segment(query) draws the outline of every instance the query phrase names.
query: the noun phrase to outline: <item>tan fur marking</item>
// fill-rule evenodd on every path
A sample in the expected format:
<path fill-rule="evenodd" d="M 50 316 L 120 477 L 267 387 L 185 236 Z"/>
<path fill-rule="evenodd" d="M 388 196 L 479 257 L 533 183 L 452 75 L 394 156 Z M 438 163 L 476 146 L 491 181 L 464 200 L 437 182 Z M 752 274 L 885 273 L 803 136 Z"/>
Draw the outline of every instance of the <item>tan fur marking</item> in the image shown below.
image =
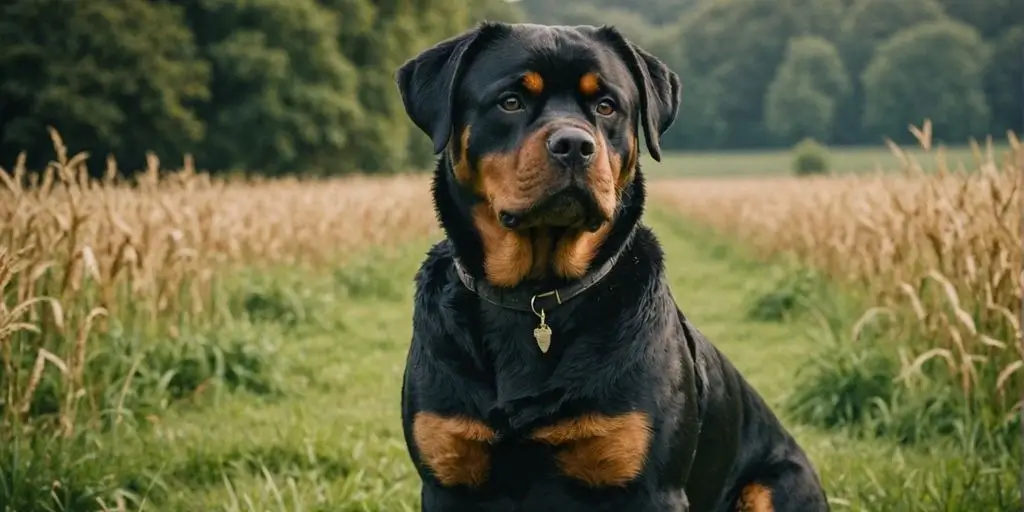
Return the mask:
<path fill-rule="evenodd" d="M 773 512 L 772 497 L 771 490 L 767 487 L 758 483 L 752 483 L 743 488 L 737 508 L 737 512 Z"/>
<path fill-rule="evenodd" d="M 459 153 L 459 159 L 455 162 L 454 169 L 454 173 L 457 181 L 464 184 L 469 183 L 472 177 L 472 173 L 468 157 L 468 150 L 471 126 L 467 125 L 463 130 L 460 139 L 461 146 Z"/>
<path fill-rule="evenodd" d="M 533 245 L 531 239 L 523 233 L 504 229 L 499 223 L 494 212 L 485 205 L 481 204 L 474 208 L 472 215 L 483 244 L 484 260 L 484 268 L 488 281 L 495 285 L 510 287 L 517 284 L 530 274 L 533 264 Z"/>
<path fill-rule="evenodd" d="M 554 272 L 560 276 L 568 278 L 579 278 L 586 274 L 594 257 L 610 231 L 611 223 L 607 221 L 594 233 L 583 231 L 570 231 L 557 241 L 552 264 Z M 618 176 L 621 168 L 621 159 L 614 150 L 609 147 L 602 135 L 598 133 L 596 138 L 597 146 L 595 154 L 596 159 L 593 163 L 587 175 L 587 183 L 597 201 L 602 214 L 607 218 L 612 218 L 619 198 Z"/>
<path fill-rule="evenodd" d="M 574 279 L 583 277 L 589 269 L 590 265 L 611 229 L 612 224 L 606 221 L 596 232 L 578 231 L 568 233 L 558 240 L 553 260 L 553 268 L 556 274 L 563 277 Z"/>
<path fill-rule="evenodd" d="M 596 135 L 597 146 L 594 160 L 587 174 L 587 184 L 597 201 L 600 210 L 605 217 L 610 219 L 614 213 L 618 200 L 616 188 L 617 177 L 620 171 L 613 164 L 612 155 L 616 153 L 614 148 L 610 148 L 602 134 L 599 131 Z"/>
<path fill-rule="evenodd" d="M 530 207 L 546 188 L 551 171 L 547 160 L 546 137 L 549 130 L 540 130 L 526 139 L 517 153 L 497 153 L 483 156 L 479 161 L 480 181 L 476 192 L 489 202 L 495 214 L 503 210 L 516 211 Z"/>
<path fill-rule="evenodd" d="M 544 81 L 542 77 L 538 72 L 530 71 L 523 76 L 522 82 L 524 87 L 533 95 L 538 95 L 542 93 L 544 88 Z"/>
<path fill-rule="evenodd" d="M 547 270 L 547 255 L 537 256 L 537 250 L 550 251 L 551 241 L 538 240 L 536 247 L 529 234 L 507 230 L 499 224 L 498 215 L 501 211 L 521 211 L 527 209 L 540 197 L 547 186 L 551 171 L 548 164 L 546 144 L 547 130 L 539 130 L 524 142 L 517 153 L 502 153 L 483 156 L 479 164 L 480 175 L 475 188 L 478 195 L 484 198 L 487 204 L 478 205 L 473 212 L 473 220 L 480 234 L 484 250 L 484 265 L 487 278 L 493 285 L 509 287 L 514 286 L 530 275 L 532 271 L 542 272 Z"/>
<path fill-rule="evenodd" d="M 631 412 L 622 415 L 610 416 L 591 414 L 561 422 L 551 426 L 538 429 L 531 437 L 535 440 L 560 447 L 557 457 L 557 462 L 562 472 L 591 486 L 624 486 L 639 475 L 644 466 L 651 436 L 649 421 L 645 413 Z"/>
<path fill-rule="evenodd" d="M 479 421 L 457 417 L 445 417 L 429 412 L 416 413 L 413 426 L 413 437 L 423 460 L 442 484 L 448 486 L 460 485 L 479 486 L 485 482 L 490 470 L 490 450 L 488 443 L 494 439 L 495 435 L 491 429 Z"/>
<path fill-rule="evenodd" d="M 592 72 L 588 72 L 581 77 L 579 83 L 579 90 L 583 95 L 588 96 L 596 94 L 599 90 L 599 83 L 598 76 Z"/>
<path fill-rule="evenodd" d="M 515 153 L 498 153 L 482 156 L 473 183 L 473 189 L 487 204 L 474 208 L 473 219 L 483 241 L 485 274 L 491 283 L 498 286 L 511 287 L 529 277 L 540 278 L 551 272 L 565 278 L 579 278 L 585 275 L 611 228 L 611 222 L 606 222 L 596 231 L 570 230 L 558 239 L 552 238 L 548 229 L 536 228 L 528 232 L 506 230 L 497 219 L 501 211 L 517 212 L 528 209 L 543 195 L 556 171 L 550 168 L 546 143 L 549 130 L 545 129 L 532 134 Z M 587 185 L 593 192 L 603 216 L 609 219 L 613 217 L 624 184 L 622 158 L 607 142 L 601 134 L 597 133 L 595 159 L 586 175 Z M 463 131 L 464 147 L 468 146 L 468 131 Z M 635 159 L 635 144 L 631 150 Z"/>
<path fill-rule="evenodd" d="M 635 175 L 638 157 L 638 153 L 637 149 L 638 141 L 635 137 L 631 137 L 628 142 L 629 147 L 627 163 L 625 168 L 619 167 L 619 178 L 616 185 L 617 193 L 620 193 L 629 183 Z"/>

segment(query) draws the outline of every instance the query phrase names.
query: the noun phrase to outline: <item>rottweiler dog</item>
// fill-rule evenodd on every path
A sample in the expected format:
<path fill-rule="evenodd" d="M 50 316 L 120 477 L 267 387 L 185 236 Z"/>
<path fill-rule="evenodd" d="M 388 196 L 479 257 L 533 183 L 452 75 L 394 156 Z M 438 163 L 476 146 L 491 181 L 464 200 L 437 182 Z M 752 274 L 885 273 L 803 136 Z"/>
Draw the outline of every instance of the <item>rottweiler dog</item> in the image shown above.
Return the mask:
<path fill-rule="evenodd" d="M 640 222 L 646 195 L 639 163 L 640 129 L 651 157 L 660 160 L 660 137 L 675 119 L 682 95 L 678 75 L 612 27 L 484 23 L 423 51 L 400 67 L 395 76 L 408 116 L 431 140 L 438 157 L 432 188 L 435 210 L 446 237 L 431 248 L 416 275 L 413 333 L 402 384 L 402 420 L 407 449 L 422 481 L 421 499 L 423 511 L 785 511 L 816 512 L 828 509 L 825 493 L 808 458 L 759 395 L 721 353 L 681 314 L 665 278 L 663 253 L 653 233 Z"/>

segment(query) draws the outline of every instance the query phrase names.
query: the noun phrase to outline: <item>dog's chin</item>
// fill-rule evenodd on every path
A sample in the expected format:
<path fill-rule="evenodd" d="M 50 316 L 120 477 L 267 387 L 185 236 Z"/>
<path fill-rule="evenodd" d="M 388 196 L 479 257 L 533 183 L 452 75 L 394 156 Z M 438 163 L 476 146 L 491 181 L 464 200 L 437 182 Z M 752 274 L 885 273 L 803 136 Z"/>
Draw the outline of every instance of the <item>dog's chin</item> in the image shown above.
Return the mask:
<path fill-rule="evenodd" d="M 600 211 L 597 202 L 590 191 L 583 187 L 570 185 L 547 194 L 523 212 L 503 211 L 499 213 L 499 221 L 506 230 L 527 230 L 537 228 L 553 228 L 594 232 L 610 219 Z"/>

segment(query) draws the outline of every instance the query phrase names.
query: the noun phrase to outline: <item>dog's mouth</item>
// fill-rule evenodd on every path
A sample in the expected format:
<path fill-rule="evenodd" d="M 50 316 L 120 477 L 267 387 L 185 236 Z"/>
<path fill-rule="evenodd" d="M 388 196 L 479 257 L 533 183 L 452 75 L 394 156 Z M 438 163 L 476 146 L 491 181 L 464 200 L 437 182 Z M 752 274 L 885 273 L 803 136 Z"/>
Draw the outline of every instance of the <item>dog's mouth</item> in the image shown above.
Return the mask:
<path fill-rule="evenodd" d="M 580 229 L 593 232 L 599 229 L 602 224 L 609 220 L 601 211 L 593 194 L 589 188 L 573 179 L 566 185 L 551 191 L 529 208 L 521 211 L 502 210 L 499 214 L 499 221 L 505 229 L 520 230 L 541 227 Z"/>

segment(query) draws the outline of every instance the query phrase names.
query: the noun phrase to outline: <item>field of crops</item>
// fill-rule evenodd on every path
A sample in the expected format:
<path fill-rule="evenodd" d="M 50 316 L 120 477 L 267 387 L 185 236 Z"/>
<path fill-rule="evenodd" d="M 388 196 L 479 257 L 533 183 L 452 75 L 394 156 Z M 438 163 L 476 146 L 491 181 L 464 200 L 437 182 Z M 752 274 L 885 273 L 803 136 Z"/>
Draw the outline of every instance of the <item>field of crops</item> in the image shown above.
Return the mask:
<path fill-rule="evenodd" d="M 1010 437 L 1018 437 L 1024 349 L 1021 345 L 1021 203 L 1024 154 L 1017 139 L 1011 138 L 1008 150 L 997 153 L 990 147 L 966 161 L 949 161 L 940 153 L 929 154 L 927 163 L 894 148 L 903 172 L 859 174 L 827 178 L 755 178 L 682 180 L 653 187 L 653 197 L 694 219 L 744 241 L 762 255 L 786 255 L 863 295 L 867 307 L 849 337 L 858 342 L 867 330 L 890 346 L 901 368 L 896 377 L 910 387 L 941 386 L 934 391 L 950 402 L 932 410 L 930 427 L 953 431 L 952 420 L 964 415 L 949 409 L 960 405 L 1006 431 Z M 937 382 L 945 382 L 966 400 L 960 403 Z M 924 162 L 936 169 L 934 173 L 922 172 Z"/>
<path fill-rule="evenodd" d="M 415 510 L 419 491 L 401 439 L 397 402 L 410 325 L 412 276 L 429 242 L 439 237 L 425 175 L 323 180 L 227 180 L 197 172 L 188 160 L 180 171 L 165 172 L 155 160 L 133 180 L 117 178 L 112 161 L 104 179 L 87 179 L 82 156 L 68 155 L 55 133 L 55 161 L 41 173 L 18 166 L 0 172 L 0 393 L 0 511 L 51 510 Z M 1021 181 L 1024 152 L 1014 140 L 959 167 L 932 160 L 935 172 L 921 173 L 910 160 L 890 174 L 811 178 L 656 179 L 649 184 L 653 203 L 646 218 L 666 247 L 673 289 L 682 307 L 781 413 L 819 466 L 836 510 L 1010 510 L 1020 503 L 1016 458 L 1021 396 Z"/>

